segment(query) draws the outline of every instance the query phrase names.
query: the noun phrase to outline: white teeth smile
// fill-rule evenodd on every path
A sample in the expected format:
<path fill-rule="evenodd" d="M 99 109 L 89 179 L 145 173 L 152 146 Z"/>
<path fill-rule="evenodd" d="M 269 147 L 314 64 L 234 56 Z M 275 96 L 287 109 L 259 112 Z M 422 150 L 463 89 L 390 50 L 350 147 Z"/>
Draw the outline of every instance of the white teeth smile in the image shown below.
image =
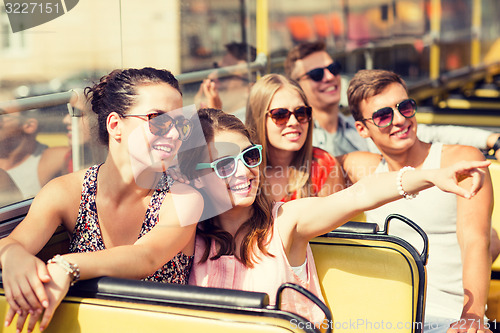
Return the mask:
<path fill-rule="evenodd" d="M 285 137 L 289 137 L 293 138 L 301 136 L 300 135 L 300 133 L 294 132 L 290 133 L 288 133 L 284 134 Z"/>
<path fill-rule="evenodd" d="M 337 89 L 337 87 L 336 86 L 332 86 L 327 88 L 326 87 L 325 92 L 329 92 L 336 91 Z"/>
<path fill-rule="evenodd" d="M 250 181 L 246 182 L 248 183 L 242 184 L 241 184 L 231 187 L 231 190 L 235 191 L 239 191 L 246 190 L 250 188 Z"/>
<path fill-rule="evenodd" d="M 404 129 L 404 130 L 393 133 L 396 136 L 400 136 L 404 135 L 408 132 L 409 128 L 408 128 Z"/>
<path fill-rule="evenodd" d="M 172 149 L 171 147 L 163 146 L 156 146 L 152 147 L 156 150 L 157 150 L 169 153 L 173 150 Z"/>

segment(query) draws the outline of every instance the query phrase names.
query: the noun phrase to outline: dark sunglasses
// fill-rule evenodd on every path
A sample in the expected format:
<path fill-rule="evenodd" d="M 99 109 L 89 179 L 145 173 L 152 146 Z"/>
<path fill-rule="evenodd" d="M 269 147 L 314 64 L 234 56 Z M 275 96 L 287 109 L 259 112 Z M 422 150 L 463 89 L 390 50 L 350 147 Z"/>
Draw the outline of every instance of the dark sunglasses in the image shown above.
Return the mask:
<path fill-rule="evenodd" d="M 339 62 L 335 61 L 329 65 L 325 67 L 323 67 L 315 68 L 307 72 L 298 78 L 300 81 L 303 77 L 307 76 L 312 80 L 318 82 L 322 80 L 324 76 L 324 70 L 327 69 L 335 76 L 340 74 L 341 68 L 341 66 Z"/>
<path fill-rule="evenodd" d="M 293 114 L 299 123 L 306 123 L 311 120 L 312 110 L 311 106 L 298 106 L 292 111 L 285 108 L 276 108 L 268 111 L 267 113 L 271 118 L 276 125 L 281 126 L 287 124 L 292 114 Z"/>
<path fill-rule="evenodd" d="M 262 145 L 254 145 L 244 150 L 236 156 L 223 157 L 214 161 L 210 163 L 198 163 L 195 170 L 210 168 L 214 169 L 216 173 L 219 178 L 223 179 L 227 178 L 231 176 L 236 172 L 238 164 L 238 160 L 241 160 L 246 167 L 251 168 L 257 167 L 261 164 L 262 160 Z"/>
<path fill-rule="evenodd" d="M 384 128 L 392 124 L 394 116 L 394 109 L 391 107 L 385 107 L 378 110 L 373 113 L 371 118 L 366 118 L 361 120 L 372 120 L 375 125 L 381 128 Z M 399 111 L 402 116 L 406 118 L 410 118 L 414 116 L 417 108 L 416 103 L 413 99 L 406 99 L 396 105 L 397 110 Z"/>
<path fill-rule="evenodd" d="M 126 114 L 121 117 L 138 117 L 142 119 L 147 116 L 148 119 L 149 129 L 152 134 L 158 136 L 164 136 L 175 126 L 179 134 L 179 139 L 182 141 L 186 141 L 189 137 L 192 131 L 192 124 L 190 120 L 183 117 L 179 117 L 174 119 L 165 113 L 150 113 L 146 115 L 140 115 Z"/>

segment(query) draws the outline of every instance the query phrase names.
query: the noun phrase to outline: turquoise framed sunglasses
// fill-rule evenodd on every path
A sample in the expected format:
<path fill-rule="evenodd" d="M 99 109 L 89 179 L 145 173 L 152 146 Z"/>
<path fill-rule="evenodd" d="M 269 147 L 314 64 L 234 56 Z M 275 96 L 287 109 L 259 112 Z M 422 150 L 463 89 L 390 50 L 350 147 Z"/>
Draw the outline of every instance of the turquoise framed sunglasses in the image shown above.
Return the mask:
<path fill-rule="evenodd" d="M 257 167 L 261 164 L 262 160 L 262 145 L 254 145 L 244 150 L 236 156 L 223 157 L 214 161 L 210 163 L 197 163 L 196 170 L 211 168 L 214 170 L 219 178 L 224 179 L 234 175 L 237 169 L 238 160 L 241 160 L 246 167 L 251 168 Z"/>

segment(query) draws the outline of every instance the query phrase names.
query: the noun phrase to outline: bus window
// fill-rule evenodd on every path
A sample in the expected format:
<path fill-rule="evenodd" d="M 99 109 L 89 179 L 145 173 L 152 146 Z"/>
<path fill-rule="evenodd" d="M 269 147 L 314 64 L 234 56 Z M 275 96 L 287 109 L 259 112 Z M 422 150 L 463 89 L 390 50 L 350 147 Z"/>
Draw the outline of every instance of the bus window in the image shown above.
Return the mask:
<path fill-rule="evenodd" d="M 252 82 L 256 80 L 256 75 L 250 71 L 245 66 L 256 59 L 255 31 L 255 1 L 242 1 L 238 0 L 224 1 L 210 1 L 188 0 L 181 3 L 181 24 L 180 28 L 181 40 L 186 41 L 180 45 L 181 68 L 183 73 L 211 69 L 207 74 L 192 82 L 185 82 L 182 87 L 184 96 L 185 104 L 195 103 L 198 107 L 211 106 L 203 92 L 201 85 L 203 79 L 210 79 L 218 90 L 223 109 L 230 113 L 238 113 L 240 117 L 244 117 L 247 96 Z M 241 67 L 227 72 L 225 68 L 238 65 Z"/>
<path fill-rule="evenodd" d="M 79 2 L 75 7 L 49 22 L 18 32 L 13 32 L 4 5 L 0 7 L 0 101 L 0 174 L 7 174 L 21 194 L 22 199 L 32 198 L 42 186 L 54 177 L 73 170 L 72 146 L 68 140 L 74 132 L 84 133 L 85 121 L 78 125 L 82 129 L 71 128 L 71 121 L 65 120 L 70 113 L 69 97 L 71 93 L 63 94 L 71 89 L 81 89 L 98 80 L 102 74 L 123 65 L 122 61 L 120 20 L 121 16 L 120 3 L 90 0 Z M 103 155 L 93 160 L 90 153 L 77 164 L 78 168 L 101 161 Z M 0 181 L 0 197 L 9 191 L 9 187 L 5 186 Z M 9 203 L 14 200 L 0 200 L 0 207 Z M 84 137 L 73 139 L 83 145 Z M 80 112 L 79 119 L 87 118 L 86 114 Z M 103 149 L 96 145 L 96 149 Z"/>

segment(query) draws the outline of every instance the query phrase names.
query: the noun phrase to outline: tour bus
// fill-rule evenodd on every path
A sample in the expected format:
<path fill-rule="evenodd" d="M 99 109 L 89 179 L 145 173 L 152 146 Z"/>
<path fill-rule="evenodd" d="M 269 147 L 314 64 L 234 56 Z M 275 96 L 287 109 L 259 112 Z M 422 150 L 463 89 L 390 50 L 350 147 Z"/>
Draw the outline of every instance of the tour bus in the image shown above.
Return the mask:
<path fill-rule="evenodd" d="M 201 82 L 215 72 L 225 111 L 231 113 L 244 109 L 249 88 L 261 76 L 268 73 L 283 73 L 286 53 L 298 42 L 324 40 L 328 51 L 342 66 L 342 111 L 348 113 L 345 91 L 350 78 L 360 69 L 382 68 L 395 71 L 407 81 L 411 97 L 418 103 L 417 121 L 421 123 L 471 126 L 500 131 L 500 4 L 495 0 L 166 0 L 132 1 L 64 0 L 60 1 L 32 0 L 28 2 L 4 0 L 0 10 L 0 160 L 16 139 L 16 132 L 4 132 L 9 118 L 20 115 L 31 121 L 34 140 L 44 149 L 53 149 L 55 156 L 48 164 L 56 170 L 49 177 L 76 171 L 104 161 L 107 152 L 91 133 L 95 120 L 82 97 L 82 90 L 116 68 L 156 67 L 170 70 L 181 83 L 184 105 L 202 106 L 204 102 L 200 89 Z M 274 301 L 266 293 L 156 283 L 106 277 L 77 282 L 57 310 L 46 332 L 151 332 L 155 331 L 264 332 L 423 332 L 424 322 L 428 237 L 418 225 L 404 216 L 394 214 L 387 217 L 384 230 L 362 217 L 311 241 L 325 303 L 307 290 L 293 284 L 282 285 Z M 36 183 L 15 191 L 9 186 L 0 187 L 0 237 L 6 237 L 25 216 L 36 193 L 49 179 L 41 179 L 33 169 L 27 169 L 18 182 Z M 286 288 L 309 297 L 324 313 L 324 322 L 314 325 L 302 316 L 280 309 L 280 295 Z M 493 332 L 500 317 L 500 260 L 493 263 L 487 313 Z M 60 227 L 38 256 L 44 260 L 68 250 L 68 233 Z M 391 234 L 390 224 L 405 223 L 422 239 L 423 247 L 417 250 L 405 240 Z M 492 161 L 490 168 L 495 190 L 500 187 L 500 167 L 490 150 L 483 153 Z M 228 63 L 226 56 L 233 47 L 239 47 L 245 64 Z M 0 288 L 0 316 L 5 316 L 8 305 Z M 500 213 L 495 208 L 492 219 L 493 228 L 500 228 Z M 3 332 L 15 332 L 15 325 L 11 325 Z"/>

